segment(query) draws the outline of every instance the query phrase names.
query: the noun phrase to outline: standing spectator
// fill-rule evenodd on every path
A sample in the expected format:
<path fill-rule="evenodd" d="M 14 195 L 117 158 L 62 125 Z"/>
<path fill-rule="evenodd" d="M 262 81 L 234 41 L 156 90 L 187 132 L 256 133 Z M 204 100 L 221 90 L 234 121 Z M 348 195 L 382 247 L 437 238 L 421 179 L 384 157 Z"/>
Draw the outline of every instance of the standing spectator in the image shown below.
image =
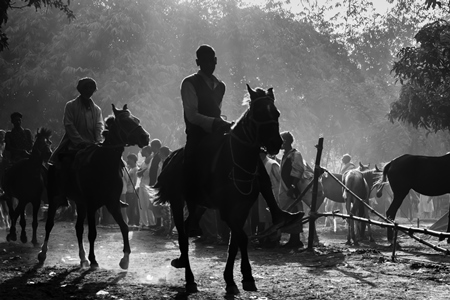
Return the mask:
<path fill-rule="evenodd" d="M 419 199 L 419 217 L 425 219 L 430 219 L 434 210 L 434 207 L 432 199 L 430 196 L 420 194 Z"/>
<path fill-rule="evenodd" d="M 281 161 L 280 171 L 281 175 L 281 181 L 279 193 L 279 203 L 281 208 L 285 209 L 300 195 L 299 184 L 305 170 L 303 158 L 300 152 L 293 148 L 294 138 L 290 132 L 285 131 L 280 134 L 282 138 L 283 142 L 281 149 L 285 151 Z M 299 229 L 291 231 L 288 242 L 282 247 L 295 248 L 299 248 L 303 247 L 303 243 L 300 238 L 300 233 L 304 231 L 302 229 L 299 225 Z M 302 211 L 302 206 L 301 202 L 293 208 L 291 212 Z"/>
<path fill-rule="evenodd" d="M 13 129 L 5 133 L 5 146 L 3 155 L 6 162 L 6 166 L 8 167 L 13 164 L 20 160 L 28 157 L 32 149 L 33 144 L 33 140 L 31 132 L 29 129 L 24 129 L 22 126 L 22 114 L 18 112 L 11 113 L 11 122 L 13 125 Z"/>
<path fill-rule="evenodd" d="M 261 151 L 260 156 L 266 170 L 271 180 L 273 194 L 277 201 L 280 187 L 281 178 L 280 171 L 280 166 L 278 162 L 270 157 L 268 155 L 265 151 Z M 272 221 L 270 213 L 264 197 L 260 194 L 258 198 L 258 217 L 259 215 L 258 233 L 260 233 L 272 225 Z M 259 241 L 262 246 L 269 246 L 267 247 L 275 246 L 279 241 L 279 235 L 275 233 L 272 235 Z"/>
<path fill-rule="evenodd" d="M 144 161 L 137 172 L 137 176 L 140 178 L 139 191 L 139 205 L 140 218 L 139 222 L 141 227 L 148 227 L 155 224 L 154 219 L 153 213 L 150 209 L 150 196 L 148 188 L 149 179 L 149 170 L 152 151 L 151 146 L 146 146 L 141 150 L 141 154 L 144 158 Z"/>
<path fill-rule="evenodd" d="M 154 139 L 150 142 L 150 146 L 153 154 L 150 159 L 149 168 L 149 181 L 148 183 L 149 187 L 153 187 L 157 181 L 159 167 L 161 160 L 159 152 L 161 148 L 161 141 L 158 139 Z M 154 206 L 152 196 L 150 200 L 149 208 L 152 212 L 154 216 L 155 220 L 155 225 L 150 226 L 151 228 L 160 229 L 162 223 L 162 219 L 160 206 Z"/>
<path fill-rule="evenodd" d="M 1 184 L 5 169 L 5 162 L 3 159 L 3 154 L 5 143 L 5 136 L 6 132 L 4 130 L 0 130 L 0 183 Z M 6 226 L 4 227 L 9 228 L 10 225 L 9 222 L 8 210 L 7 206 L 6 201 L 4 201 L 0 200 L 0 227 Z M 1 186 L 0 184 L 0 186 L 0 198 L 4 193 Z"/>
<path fill-rule="evenodd" d="M 356 167 L 351 161 L 351 156 L 348 154 L 344 154 L 341 160 L 342 164 L 341 165 L 340 174 L 344 174 L 347 171 L 353 169 L 357 168 Z"/>
<path fill-rule="evenodd" d="M 137 175 L 138 168 L 137 167 L 137 155 L 133 153 L 129 153 L 127 157 L 127 174 L 125 174 L 126 184 L 126 190 L 125 199 L 128 204 L 127 213 L 129 219 L 128 224 L 138 226 L 139 224 L 139 207 L 138 198 L 136 193 Z"/>
<path fill-rule="evenodd" d="M 156 231 L 155 234 L 165 236 L 171 236 L 174 225 L 172 221 L 172 218 L 169 206 L 165 205 L 158 204 L 157 206 L 159 207 L 162 221 L 162 225 L 161 228 Z M 161 172 L 163 164 L 167 157 L 170 155 L 171 151 L 168 147 L 164 146 L 162 147 L 161 147 L 159 151 L 160 161 L 159 163 L 157 175 L 158 175 L 158 177 Z"/>

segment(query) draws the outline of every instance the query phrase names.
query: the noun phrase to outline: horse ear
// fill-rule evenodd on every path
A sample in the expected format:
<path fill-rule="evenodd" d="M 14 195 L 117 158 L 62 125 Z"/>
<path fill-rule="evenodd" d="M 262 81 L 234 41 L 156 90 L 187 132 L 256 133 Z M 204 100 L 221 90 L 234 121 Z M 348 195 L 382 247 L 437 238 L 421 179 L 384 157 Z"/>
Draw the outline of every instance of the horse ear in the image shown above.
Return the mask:
<path fill-rule="evenodd" d="M 112 105 L 112 109 L 115 115 L 117 112 L 117 110 L 114 104 L 110 104 Z"/>
<path fill-rule="evenodd" d="M 269 88 L 267 92 L 268 96 L 270 96 L 274 101 L 275 99 L 273 91 L 273 88 L 271 88 L 273 87 Z"/>
<path fill-rule="evenodd" d="M 128 108 L 127 109 L 127 105 L 126 103 L 123 107 L 123 110 L 127 110 Z"/>
<path fill-rule="evenodd" d="M 256 92 L 247 84 L 246 83 L 248 93 L 250 94 L 250 98 L 253 99 L 256 94 Z"/>
<path fill-rule="evenodd" d="M 360 168 L 364 168 L 364 167 L 360 161 L 359 164 Z"/>
<path fill-rule="evenodd" d="M 375 169 L 377 172 L 381 172 L 381 170 L 377 168 L 379 167 L 375 164 Z"/>

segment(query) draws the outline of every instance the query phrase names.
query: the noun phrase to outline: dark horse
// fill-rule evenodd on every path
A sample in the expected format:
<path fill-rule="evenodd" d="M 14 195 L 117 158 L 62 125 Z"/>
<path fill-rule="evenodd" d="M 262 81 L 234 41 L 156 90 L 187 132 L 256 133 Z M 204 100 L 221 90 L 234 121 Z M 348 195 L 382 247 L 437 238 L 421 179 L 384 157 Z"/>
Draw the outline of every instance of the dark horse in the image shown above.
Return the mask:
<path fill-rule="evenodd" d="M 7 241 L 14 241 L 17 239 L 16 232 L 16 223 L 19 216 L 21 217 L 20 224 L 22 229 L 20 238 L 23 243 L 27 243 L 25 212 L 25 208 L 28 203 L 33 204 L 33 219 L 32 224 L 33 232 L 31 241 L 36 247 L 37 243 L 37 238 L 36 233 L 38 225 L 37 217 L 41 201 L 41 197 L 45 187 L 47 171 L 44 165 L 52 155 L 50 138 L 52 133 L 49 129 L 43 128 L 39 128 L 37 132 L 30 157 L 21 160 L 14 164 L 6 170 L 5 175 L 2 180 L 2 186 L 5 193 L 2 197 L 7 202 L 11 223 L 10 232 L 7 236 Z M 18 205 L 14 210 L 13 198 L 18 199 Z"/>
<path fill-rule="evenodd" d="M 380 180 L 381 185 L 378 190 L 378 197 L 381 195 L 383 186 L 388 179 L 393 193 L 393 200 L 386 213 L 387 218 L 394 220 L 397 212 L 401 205 L 404 199 L 408 194 L 411 189 L 423 195 L 432 196 L 442 195 L 450 192 L 450 176 L 448 172 L 450 168 L 450 153 L 440 157 L 423 156 L 406 154 L 394 159 L 383 167 L 383 176 Z M 393 231 L 388 229 L 388 241 L 392 243 L 393 235 Z M 450 226 L 446 231 L 450 233 Z"/>
<path fill-rule="evenodd" d="M 278 119 L 280 114 L 275 105 L 275 100 L 272 88 L 265 90 L 259 89 L 253 90 L 247 85 L 250 96 L 249 107 L 241 116 L 232 128 L 229 134 L 220 136 L 209 135 L 199 147 L 199 161 L 203 166 L 196 176 L 199 183 L 196 199 L 189 199 L 185 197 L 185 193 L 182 174 L 183 148 L 176 150 L 171 158 L 167 159 L 157 183 L 159 202 L 164 203 L 170 203 L 176 227 L 178 231 L 178 238 L 181 255 L 172 261 L 172 267 L 185 268 L 186 292 L 197 292 L 197 286 L 190 265 L 188 254 L 188 237 L 187 232 L 188 222 L 184 222 L 183 213 L 185 201 L 190 214 L 194 214 L 196 207 L 200 205 L 219 210 L 221 218 L 229 227 L 231 231 L 231 236 L 228 247 L 228 255 L 224 275 L 226 283 L 226 290 L 229 295 L 240 293 L 233 279 L 233 266 L 239 249 L 241 253 L 241 266 L 243 289 L 249 291 L 257 291 L 252 273 L 247 250 L 248 239 L 243 227 L 252 206 L 255 202 L 261 190 L 258 179 L 261 166 L 263 168 L 259 155 L 261 147 L 265 148 L 269 154 L 278 154 L 282 143 L 279 131 Z"/>
<path fill-rule="evenodd" d="M 94 252 L 94 244 L 97 234 L 95 220 L 95 213 L 101 207 L 105 205 L 119 226 L 122 234 L 124 245 L 123 251 L 124 255 L 120 262 L 120 268 L 128 269 L 130 249 L 128 234 L 129 230 L 127 225 L 124 221 L 120 209 L 120 197 L 122 189 L 122 171 L 124 166 L 122 156 L 125 146 L 137 145 L 141 148 L 149 144 L 149 134 L 141 127 L 138 119 L 132 115 L 125 105 L 121 111 L 112 106 L 114 115 L 109 116 L 106 120 L 106 133 L 104 142 L 79 152 L 75 158 L 74 169 L 71 175 L 71 184 L 67 192 L 68 197 L 76 203 L 77 210 L 76 233 L 78 241 L 80 262 L 81 267 L 89 266 L 83 244 L 84 221 L 87 214 L 89 247 L 89 259 L 91 268 L 99 267 Z M 54 225 L 54 219 L 57 206 L 54 200 L 54 196 L 57 191 L 54 187 L 57 183 L 56 177 L 57 173 L 53 165 L 49 170 L 49 204 L 45 239 L 38 257 L 40 263 L 45 262 L 50 233 Z"/>

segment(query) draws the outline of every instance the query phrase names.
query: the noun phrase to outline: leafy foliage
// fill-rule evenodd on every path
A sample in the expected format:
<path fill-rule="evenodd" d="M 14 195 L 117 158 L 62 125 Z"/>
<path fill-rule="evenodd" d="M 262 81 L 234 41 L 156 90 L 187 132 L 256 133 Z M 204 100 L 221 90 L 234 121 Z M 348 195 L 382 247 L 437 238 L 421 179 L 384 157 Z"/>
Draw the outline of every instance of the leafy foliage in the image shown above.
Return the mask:
<path fill-rule="evenodd" d="M 22 9 L 28 7 L 34 7 L 36 10 L 41 9 L 44 7 L 52 8 L 56 8 L 65 13 L 66 16 L 70 19 L 74 19 L 75 17 L 71 9 L 69 8 L 70 0 L 67 1 L 67 5 L 64 0 L 21 0 L 23 4 L 16 6 L 16 2 L 12 2 L 11 0 L 3 0 L 0 4 L 0 52 L 7 48 L 8 48 L 8 39 L 7 34 L 3 32 L 2 27 L 7 23 L 8 19 L 8 10 L 15 9 Z"/>

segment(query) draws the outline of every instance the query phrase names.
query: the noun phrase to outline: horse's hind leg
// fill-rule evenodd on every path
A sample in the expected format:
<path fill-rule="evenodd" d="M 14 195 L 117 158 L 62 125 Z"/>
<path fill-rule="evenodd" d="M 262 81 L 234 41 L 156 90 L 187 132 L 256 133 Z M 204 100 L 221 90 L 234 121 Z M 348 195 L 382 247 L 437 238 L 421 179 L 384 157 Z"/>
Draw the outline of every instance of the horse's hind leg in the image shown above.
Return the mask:
<path fill-rule="evenodd" d="M 121 231 L 124 245 L 123 249 L 124 255 L 119 264 L 119 266 L 123 269 L 128 269 L 129 265 L 129 257 L 131 252 L 129 240 L 129 230 L 128 226 L 125 222 L 120 211 L 120 208 L 113 209 L 108 207 L 108 210 L 111 214 L 116 222 L 119 226 Z"/>
<path fill-rule="evenodd" d="M 191 269 L 189 260 L 188 251 L 189 251 L 188 234 L 189 229 L 188 226 L 188 222 L 184 222 L 184 201 L 181 199 L 171 199 L 171 208 L 174 222 L 178 232 L 178 236 L 179 248 L 181 253 L 179 258 L 172 260 L 171 265 L 176 268 L 185 268 L 185 272 L 186 290 L 189 293 L 194 293 L 198 291 L 194 276 Z M 195 205 L 188 205 L 189 213 L 195 212 Z"/>

